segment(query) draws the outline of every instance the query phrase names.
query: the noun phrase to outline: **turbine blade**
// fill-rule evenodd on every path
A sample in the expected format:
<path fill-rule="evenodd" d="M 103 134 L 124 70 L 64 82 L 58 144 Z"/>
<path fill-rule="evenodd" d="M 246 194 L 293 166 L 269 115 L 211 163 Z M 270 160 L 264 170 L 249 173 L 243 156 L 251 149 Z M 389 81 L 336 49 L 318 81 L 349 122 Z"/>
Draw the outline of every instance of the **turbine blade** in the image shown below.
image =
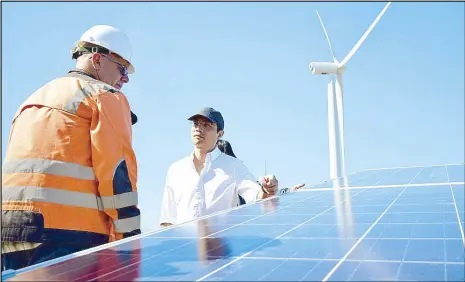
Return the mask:
<path fill-rule="evenodd" d="M 389 1 L 377 17 L 363 35 L 357 43 L 339 65 L 339 67 L 340 67 L 344 66 L 355 53 L 364 41 L 371 31 L 381 18 L 384 14 L 390 5 L 392 3 L 390 2 Z"/>
<path fill-rule="evenodd" d="M 322 19 L 319 14 L 317 10 L 316 12 L 318 17 L 324 32 L 330 49 L 332 57 L 333 57 L 333 61 L 336 63 L 338 63 L 338 61 L 335 55 L 334 54 L 330 40 L 324 25 Z"/>

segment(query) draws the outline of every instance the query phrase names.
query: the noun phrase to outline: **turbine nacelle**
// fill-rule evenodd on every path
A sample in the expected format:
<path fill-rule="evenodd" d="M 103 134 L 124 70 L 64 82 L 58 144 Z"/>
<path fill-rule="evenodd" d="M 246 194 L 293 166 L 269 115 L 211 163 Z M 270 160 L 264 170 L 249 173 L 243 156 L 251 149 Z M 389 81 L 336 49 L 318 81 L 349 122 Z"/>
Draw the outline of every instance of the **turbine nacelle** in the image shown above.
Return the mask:
<path fill-rule="evenodd" d="M 339 67 L 338 63 L 324 62 L 313 62 L 309 64 L 310 71 L 311 69 L 312 74 L 319 75 L 321 75 L 342 74 L 345 70 L 346 66 Z"/>

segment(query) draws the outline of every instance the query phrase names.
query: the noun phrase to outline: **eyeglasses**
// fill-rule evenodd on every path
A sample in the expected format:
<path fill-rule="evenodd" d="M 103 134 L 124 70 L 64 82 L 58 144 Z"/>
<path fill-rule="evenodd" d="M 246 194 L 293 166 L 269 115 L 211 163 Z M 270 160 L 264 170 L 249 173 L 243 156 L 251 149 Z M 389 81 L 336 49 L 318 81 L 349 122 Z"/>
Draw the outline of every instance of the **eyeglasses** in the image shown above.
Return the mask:
<path fill-rule="evenodd" d="M 102 54 L 102 56 L 106 58 L 119 66 L 119 68 L 118 68 L 122 76 L 128 76 L 128 72 L 127 67 L 120 63 L 110 57 L 106 55 Z"/>
<path fill-rule="evenodd" d="M 201 127 L 207 130 L 208 131 L 212 130 L 214 125 L 213 123 L 209 122 L 197 121 L 193 121 L 192 123 L 194 127 L 198 127 L 199 128 Z"/>

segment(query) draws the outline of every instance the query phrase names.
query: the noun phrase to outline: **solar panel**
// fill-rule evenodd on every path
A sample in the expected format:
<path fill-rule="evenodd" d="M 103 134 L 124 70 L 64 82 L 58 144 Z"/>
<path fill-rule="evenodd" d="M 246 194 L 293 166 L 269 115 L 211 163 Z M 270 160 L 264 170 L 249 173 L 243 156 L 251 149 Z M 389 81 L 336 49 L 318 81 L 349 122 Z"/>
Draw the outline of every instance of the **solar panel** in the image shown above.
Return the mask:
<path fill-rule="evenodd" d="M 347 176 L 348 189 L 335 187 L 329 182 L 320 183 L 311 188 L 240 207 L 159 231 L 151 232 L 13 272 L 1 274 L 10 281 L 21 280 L 82 280 L 137 281 L 176 280 L 191 281 L 213 280 L 218 281 L 265 280 L 293 281 L 404 280 L 464 281 L 464 200 L 464 164 L 439 166 L 368 170 Z"/>

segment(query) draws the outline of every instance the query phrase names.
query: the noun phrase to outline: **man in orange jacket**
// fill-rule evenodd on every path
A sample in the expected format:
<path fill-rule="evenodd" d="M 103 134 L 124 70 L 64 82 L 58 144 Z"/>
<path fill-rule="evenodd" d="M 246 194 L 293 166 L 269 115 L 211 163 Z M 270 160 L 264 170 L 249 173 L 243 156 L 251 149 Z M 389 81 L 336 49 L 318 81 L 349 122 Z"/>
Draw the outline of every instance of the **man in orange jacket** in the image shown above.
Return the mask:
<path fill-rule="evenodd" d="M 8 146 L 2 170 L 2 270 L 21 268 L 140 233 L 140 212 L 138 207 L 136 158 L 132 146 L 132 126 L 137 120 L 136 115 L 132 113 L 127 98 L 120 90 L 124 84 L 129 82 L 128 74 L 135 72 L 131 60 L 131 43 L 123 32 L 111 26 L 97 25 L 86 31 L 76 43 L 72 51 L 72 57 L 77 60 L 76 67 L 65 76 L 55 79 L 41 87 L 22 104 L 13 118 Z"/>

